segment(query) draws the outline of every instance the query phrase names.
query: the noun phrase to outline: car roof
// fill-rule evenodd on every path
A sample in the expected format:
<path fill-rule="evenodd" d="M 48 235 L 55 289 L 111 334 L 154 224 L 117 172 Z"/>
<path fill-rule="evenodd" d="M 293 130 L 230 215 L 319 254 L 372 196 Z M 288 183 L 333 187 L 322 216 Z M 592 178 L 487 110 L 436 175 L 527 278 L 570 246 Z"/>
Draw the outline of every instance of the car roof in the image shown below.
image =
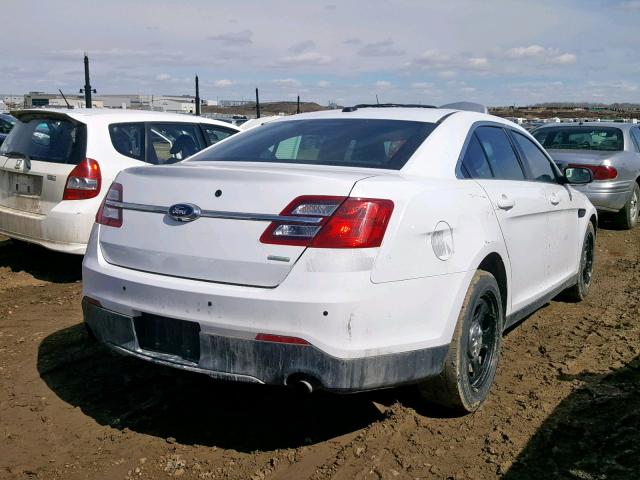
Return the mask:
<path fill-rule="evenodd" d="M 193 123 L 193 122 L 211 124 L 225 127 L 240 131 L 236 126 L 228 123 L 188 114 L 173 113 L 139 110 L 128 110 L 103 108 L 79 109 L 55 108 L 38 108 L 36 109 L 25 109 L 12 112 L 13 115 L 17 117 L 27 114 L 39 114 L 54 113 L 58 115 L 64 115 L 84 123 L 91 122 L 92 120 L 111 123 L 116 122 L 158 122 L 163 121 Z"/>
<path fill-rule="evenodd" d="M 274 120 L 274 122 L 290 120 L 329 119 L 346 119 L 350 118 L 363 119 L 377 119 L 417 121 L 435 123 L 443 117 L 451 113 L 457 112 L 456 110 L 431 108 L 407 107 L 387 107 L 383 108 L 367 107 L 360 107 L 349 111 L 338 109 L 298 114 Z"/>
<path fill-rule="evenodd" d="M 498 123 L 526 132 L 521 126 L 503 118 L 488 114 L 471 111 L 441 108 L 407 107 L 385 107 L 381 108 L 371 107 L 365 107 L 352 110 L 348 109 L 342 110 L 338 109 L 298 114 L 274 119 L 271 123 L 303 120 L 326 119 L 373 119 L 414 121 L 430 123 L 437 123 L 452 115 L 462 119 L 462 117 L 467 120 L 469 125 L 478 122 L 489 122 Z"/>

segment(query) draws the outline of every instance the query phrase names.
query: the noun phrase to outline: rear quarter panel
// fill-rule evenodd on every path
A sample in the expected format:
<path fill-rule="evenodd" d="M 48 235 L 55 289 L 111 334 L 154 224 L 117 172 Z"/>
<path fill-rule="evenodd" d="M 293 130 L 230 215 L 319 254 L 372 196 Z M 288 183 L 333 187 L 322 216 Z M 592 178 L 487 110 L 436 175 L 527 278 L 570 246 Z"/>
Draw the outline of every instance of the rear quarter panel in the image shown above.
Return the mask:
<path fill-rule="evenodd" d="M 374 177 L 357 183 L 351 196 L 378 198 L 391 198 L 394 202 L 393 214 L 371 274 L 371 280 L 375 283 L 390 282 L 463 272 L 475 269 L 487 253 L 496 252 L 502 256 L 506 266 L 508 262 L 497 220 L 488 197 L 474 180 L 409 178 L 399 176 L 398 178 L 386 177 Z M 450 230 L 452 251 L 447 258 L 441 259 L 435 253 L 433 244 L 435 232 Z"/>

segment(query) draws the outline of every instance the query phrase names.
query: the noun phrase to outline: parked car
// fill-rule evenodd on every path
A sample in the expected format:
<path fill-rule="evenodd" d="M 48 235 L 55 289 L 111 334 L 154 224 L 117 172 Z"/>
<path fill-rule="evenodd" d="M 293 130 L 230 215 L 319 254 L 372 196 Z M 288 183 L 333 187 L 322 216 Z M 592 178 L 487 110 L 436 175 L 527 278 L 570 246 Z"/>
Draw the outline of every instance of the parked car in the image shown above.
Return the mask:
<path fill-rule="evenodd" d="M 359 106 L 346 109 L 284 117 L 235 136 L 177 165 L 127 169 L 116 177 L 98 214 L 83 264 L 84 322 L 99 340 L 119 352 L 153 362 L 232 380 L 349 392 L 417 382 L 425 398 L 462 411 L 474 411 L 487 396 L 497 368 L 502 333 L 561 292 L 578 301 L 587 294 L 591 282 L 597 214 L 588 199 L 569 184 L 590 182 L 589 169 L 568 168 L 562 173 L 528 132 L 518 126 L 491 115 L 450 109 Z"/>
<path fill-rule="evenodd" d="M 585 193 L 598 210 L 615 214 L 615 219 L 622 228 L 631 229 L 638 223 L 640 192 L 640 126 L 630 123 L 608 122 L 589 122 L 577 124 L 558 124 L 541 127 L 534 131 L 534 135 L 561 168 L 571 165 L 589 168 L 593 172 L 594 182 L 577 188 Z"/>
<path fill-rule="evenodd" d="M 14 117 L 8 114 L 0 113 L 0 146 L 2 144 L 13 127 L 16 121 Z"/>
<path fill-rule="evenodd" d="M 202 149 L 237 132 L 238 128 L 224 123 L 186 115 L 126 110 L 92 109 L 69 110 L 55 109 L 15 111 L 16 125 L 0 148 L 0 233 L 12 238 L 38 244 L 53 250 L 77 254 L 84 253 L 96 213 L 108 187 L 120 170 L 133 166 L 170 164 L 187 158 Z"/>

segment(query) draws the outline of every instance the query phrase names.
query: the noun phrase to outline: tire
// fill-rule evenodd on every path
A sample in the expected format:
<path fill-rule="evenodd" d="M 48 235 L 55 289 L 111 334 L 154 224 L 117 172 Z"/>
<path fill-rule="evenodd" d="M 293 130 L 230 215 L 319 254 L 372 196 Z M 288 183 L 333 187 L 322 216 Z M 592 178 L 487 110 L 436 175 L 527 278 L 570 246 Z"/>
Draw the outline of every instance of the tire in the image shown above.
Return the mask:
<path fill-rule="evenodd" d="M 421 397 L 429 402 L 437 404 L 453 412 L 465 414 L 475 411 L 487 398 L 497 370 L 504 323 L 504 315 L 499 287 L 494 276 L 485 271 L 479 270 L 475 273 L 466 295 L 455 329 L 443 370 L 439 376 L 426 380 L 417 386 Z"/>
<path fill-rule="evenodd" d="M 634 188 L 630 197 L 622 210 L 620 210 L 616 216 L 616 223 L 618 227 L 626 230 L 633 229 L 638 222 L 640 205 L 640 185 L 635 182 Z"/>
<path fill-rule="evenodd" d="M 587 295 L 592 282 L 593 272 L 593 268 L 595 260 L 595 230 L 593 224 L 589 222 L 583 241 L 583 248 L 581 253 L 579 270 L 578 271 L 578 282 L 564 291 L 562 295 L 567 301 L 578 302 L 582 301 Z"/>

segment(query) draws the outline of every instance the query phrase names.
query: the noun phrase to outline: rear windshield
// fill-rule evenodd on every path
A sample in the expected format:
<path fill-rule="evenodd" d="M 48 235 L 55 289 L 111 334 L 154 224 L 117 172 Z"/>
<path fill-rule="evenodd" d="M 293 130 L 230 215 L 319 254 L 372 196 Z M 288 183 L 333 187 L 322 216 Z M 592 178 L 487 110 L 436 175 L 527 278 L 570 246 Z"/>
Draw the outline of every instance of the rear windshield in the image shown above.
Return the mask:
<path fill-rule="evenodd" d="M 434 129 L 436 124 L 410 121 L 355 119 L 315 119 L 313 120 L 296 120 L 270 123 L 251 129 L 195 156 L 192 161 L 239 161 L 347 166 L 400 170 L 415 151 Z"/>
<path fill-rule="evenodd" d="M 31 159 L 56 163 L 69 164 L 78 164 L 85 154 L 86 144 L 86 130 L 84 125 L 59 118 L 32 117 L 22 120 L 18 119 L 14 127 L 0 148 L 0 155 L 16 155 L 25 156 Z"/>
<path fill-rule="evenodd" d="M 569 127 L 563 127 L 543 128 L 538 130 L 533 133 L 534 137 L 546 148 L 550 149 L 591 150 L 614 151 L 622 151 L 624 147 L 623 133 L 620 129 L 612 127 L 571 126 Z"/>

